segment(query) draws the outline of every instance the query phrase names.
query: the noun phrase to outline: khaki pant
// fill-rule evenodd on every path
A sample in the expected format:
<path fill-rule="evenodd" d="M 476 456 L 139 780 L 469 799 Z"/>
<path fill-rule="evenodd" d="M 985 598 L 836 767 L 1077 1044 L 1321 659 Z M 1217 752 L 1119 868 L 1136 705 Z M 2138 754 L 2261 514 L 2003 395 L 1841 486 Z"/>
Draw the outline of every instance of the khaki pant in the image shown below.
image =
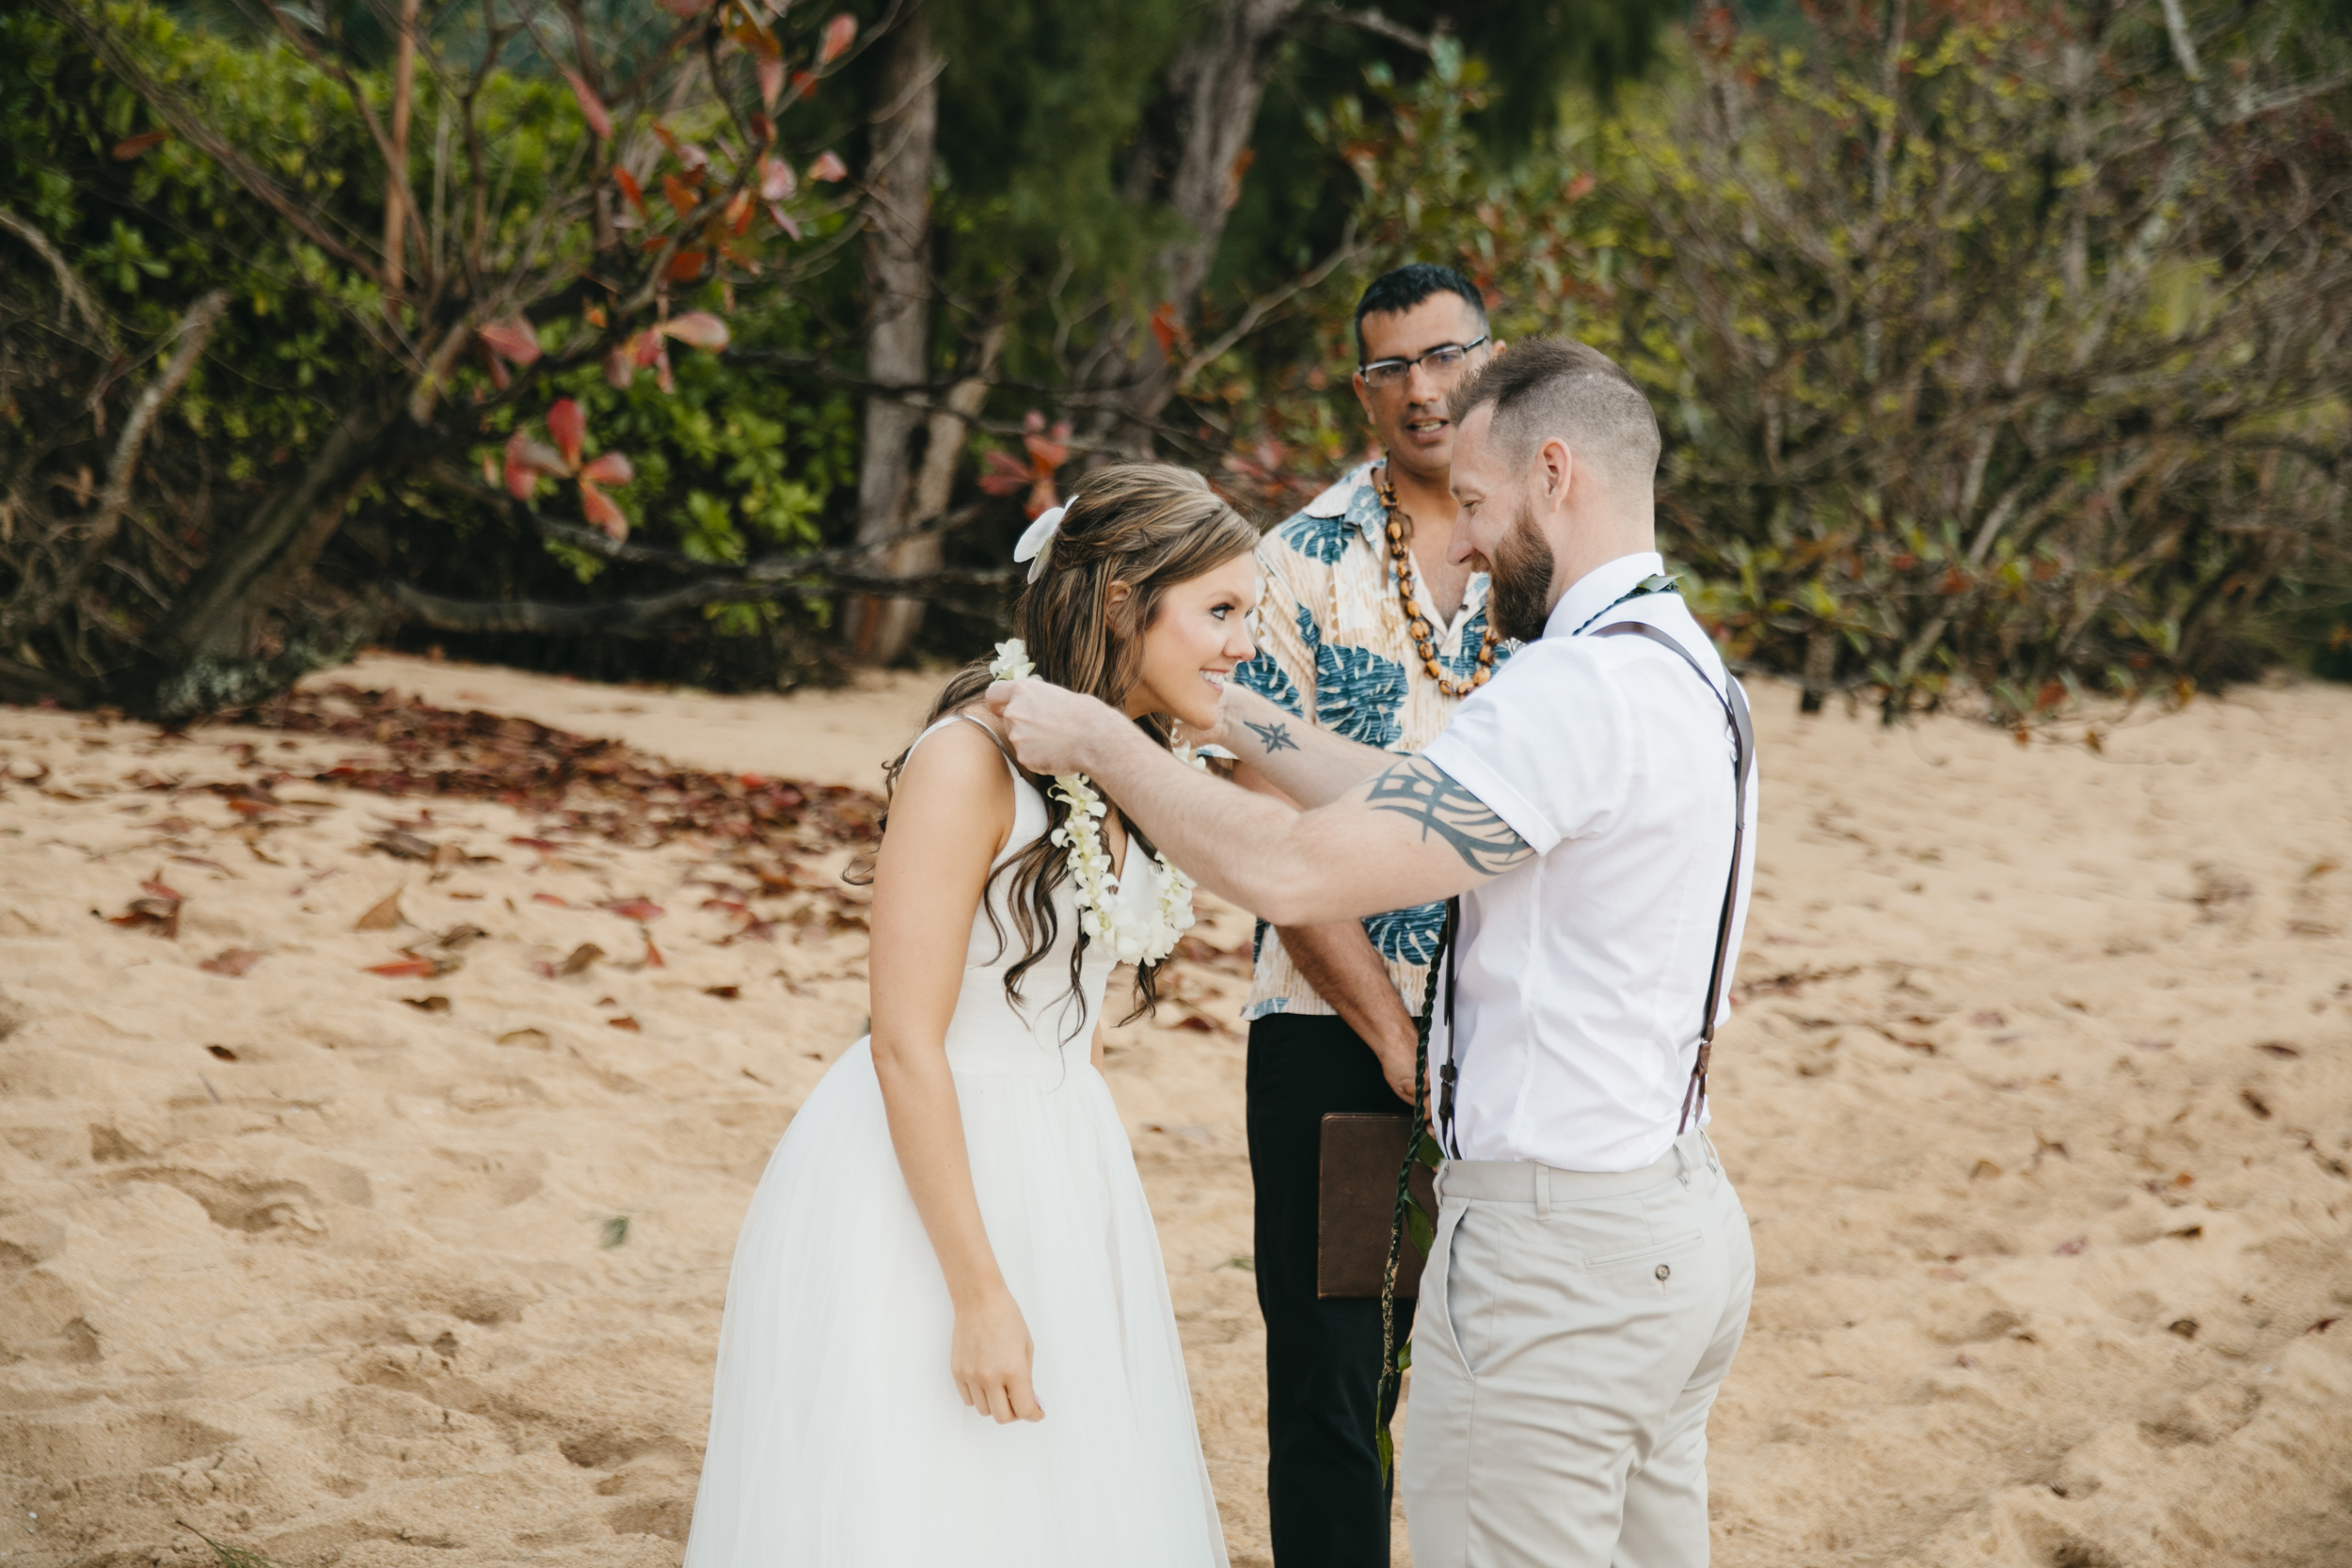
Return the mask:
<path fill-rule="evenodd" d="M 1450 1162 L 1439 1170 L 1439 1219 L 1412 1337 L 1412 1375 L 1399 1477 L 1416 1568 L 1700 1568 L 1709 1560 L 1705 1423 L 1745 1327 L 1756 1271 L 1747 1220 L 1709 1143 L 1694 1131 L 1650 1169 L 1623 1175 L 1577 1174 L 1524 1163 Z"/>

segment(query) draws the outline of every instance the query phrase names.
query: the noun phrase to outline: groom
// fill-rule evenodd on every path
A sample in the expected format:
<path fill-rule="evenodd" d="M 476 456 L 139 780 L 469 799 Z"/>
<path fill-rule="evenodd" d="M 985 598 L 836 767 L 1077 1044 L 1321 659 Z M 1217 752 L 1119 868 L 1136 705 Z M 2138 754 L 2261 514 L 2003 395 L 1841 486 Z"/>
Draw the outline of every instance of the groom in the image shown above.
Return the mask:
<path fill-rule="evenodd" d="M 1497 631 L 1529 642 L 1419 755 L 1403 758 L 1306 726 L 1249 691 L 1229 689 L 1219 740 L 1307 810 L 1298 813 L 1186 768 L 1097 700 L 1031 681 L 990 689 L 1025 768 L 1089 773 L 1170 859 L 1219 893 L 1286 929 L 1461 896 L 1450 1029 L 1431 1041 L 1443 1164 L 1437 1240 L 1423 1275 L 1400 1481 L 1418 1568 L 1698 1568 L 1708 1560 L 1705 1423 L 1743 1331 L 1756 1272 L 1744 1214 L 1704 1131 L 1707 1047 L 1726 1002 L 1751 872 L 1755 799 L 1744 697 L 1662 572 L 1652 526 L 1659 431 L 1645 397 L 1607 356 L 1576 342 L 1534 341 L 1488 365 L 1454 399 L 1453 559 L 1486 567 Z"/>
<path fill-rule="evenodd" d="M 1435 903 L 1330 925 L 1259 927 L 1248 1010 L 1248 1135 L 1255 1201 L 1255 1284 L 1266 1332 L 1268 1492 L 1275 1568 L 1384 1568 L 1390 1560 L 1390 1498 L 1375 1440 L 1382 1333 L 1378 1301 L 1319 1296 L 1317 1239 L 1321 1127 L 1325 1114 L 1398 1112 L 1412 1100 L 1417 1014 L 1445 911 Z M 1355 311 L 1359 357 L 1353 387 L 1386 455 L 1355 467 L 1263 540 L 1259 652 L 1234 677 L 1294 717 L 1295 723 L 1406 754 L 1437 737 L 1466 696 L 1509 655 L 1488 626 L 1486 578 L 1448 551 L 1455 507 L 1447 487 L 1455 432 L 1447 404 L 1464 375 L 1492 357 L 1484 306 L 1475 285 L 1445 267 L 1416 263 L 1385 273 L 1367 289 Z M 1396 1304 L 1399 1333 L 1410 1328 L 1411 1301 Z M 1238 782 L 1265 785 L 1259 769 L 1240 768 Z"/>

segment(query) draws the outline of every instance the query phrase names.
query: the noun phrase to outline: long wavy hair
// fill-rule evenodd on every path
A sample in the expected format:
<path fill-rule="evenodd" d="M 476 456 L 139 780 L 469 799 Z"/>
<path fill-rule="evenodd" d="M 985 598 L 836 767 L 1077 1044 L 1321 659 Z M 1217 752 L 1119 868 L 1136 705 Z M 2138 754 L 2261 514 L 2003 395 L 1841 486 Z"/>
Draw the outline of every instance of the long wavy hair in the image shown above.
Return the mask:
<path fill-rule="evenodd" d="M 1140 676 L 1144 639 L 1167 591 L 1255 549 L 1259 531 L 1191 470 L 1166 464 L 1107 466 L 1088 475 L 1067 504 L 1043 573 L 1021 591 L 1012 610 L 1012 626 L 1043 680 L 1121 705 Z M 1067 820 L 1071 808 L 1050 791 L 1048 779 L 1023 771 L 1046 802 L 1047 829 L 996 869 L 981 901 L 1002 953 L 1009 940 L 1019 940 L 1024 956 L 1006 972 L 1008 1000 L 1020 1005 L 1024 979 L 1054 948 L 1060 926 L 1054 894 L 1070 878 L 1065 850 L 1051 844 L 1053 832 Z M 939 692 L 923 728 L 977 702 L 993 681 L 987 657 L 958 669 Z M 1155 1008 L 1158 962 L 1138 966 L 1139 1003 L 1129 1021 Z M 1078 996 L 1088 938 L 1082 928 L 1070 955 L 1069 997 Z M 1009 880 L 1008 904 L 1015 929 L 1009 939 L 989 895 L 999 879 Z M 1171 739 L 1167 717 L 1151 713 L 1134 722 L 1164 749 Z M 913 745 L 886 765 L 886 796 L 893 794 Z M 1155 848 L 1122 814 L 1136 853 L 1151 856 Z M 870 860 L 847 874 L 860 886 L 872 880 Z M 1115 608 L 1110 599 L 1115 582 L 1131 590 Z M 1129 859 L 1140 876 L 1146 863 Z"/>

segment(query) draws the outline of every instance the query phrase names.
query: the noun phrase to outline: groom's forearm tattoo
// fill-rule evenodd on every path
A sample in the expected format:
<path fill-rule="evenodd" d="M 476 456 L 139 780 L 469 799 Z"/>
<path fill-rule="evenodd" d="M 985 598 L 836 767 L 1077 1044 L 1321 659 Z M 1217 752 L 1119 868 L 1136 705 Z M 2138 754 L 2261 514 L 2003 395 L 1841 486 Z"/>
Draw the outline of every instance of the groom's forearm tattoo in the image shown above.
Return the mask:
<path fill-rule="evenodd" d="M 1421 825 L 1424 841 L 1433 832 L 1449 842 L 1468 865 L 1486 876 L 1497 876 L 1533 856 L 1531 847 L 1485 804 L 1434 765 L 1416 759 L 1397 764 L 1373 780 L 1366 801 L 1373 809 L 1406 816 Z"/>
<path fill-rule="evenodd" d="M 1298 750 L 1297 744 L 1291 736 L 1286 724 L 1279 721 L 1263 724 L 1244 721 L 1244 727 L 1256 735 L 1268 755 L 1286 750 Z"/>

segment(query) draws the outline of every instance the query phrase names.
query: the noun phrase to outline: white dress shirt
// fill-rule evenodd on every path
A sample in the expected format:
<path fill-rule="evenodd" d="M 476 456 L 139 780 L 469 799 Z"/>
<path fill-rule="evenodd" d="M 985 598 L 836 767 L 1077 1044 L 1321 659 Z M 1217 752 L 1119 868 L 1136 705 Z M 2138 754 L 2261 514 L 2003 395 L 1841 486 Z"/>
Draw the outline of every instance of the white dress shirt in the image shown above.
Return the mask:
<path fill-rule="evenodd" d="M 1734 839 L 1733 741 L 1723 705 L 1688 663 L 1645 637 L 1583 635 L 1632 620 L 1671 635 L 1717 684 L 1731 679 L 1708 636 L 1673 592 L 1616 601 L 1664 564 L 1649 552 L 1608 562 L 1572 585 L 1549 619 L 1544 633 L 1471 697 L 1422 754 L 1487 807 L 1535 851 L 1535 857 L 1465 895 L 1456 954 L 1456 1137 L 1464 1160 L 1531 1161 L 1571 1171 L 1627 1172 L 1651 1164 L 1671 1146 L 1694 1058 Z M 1751 772 L 1745 855 L 1731 939 L 1735 964 L 1752 876 L 1757 789 Z M 1430 1045 L 1433 1082 L 1445 1052 L 1442 999 Z M 1718 1021 L 1729 1012 L 1729 973 Z"/>

